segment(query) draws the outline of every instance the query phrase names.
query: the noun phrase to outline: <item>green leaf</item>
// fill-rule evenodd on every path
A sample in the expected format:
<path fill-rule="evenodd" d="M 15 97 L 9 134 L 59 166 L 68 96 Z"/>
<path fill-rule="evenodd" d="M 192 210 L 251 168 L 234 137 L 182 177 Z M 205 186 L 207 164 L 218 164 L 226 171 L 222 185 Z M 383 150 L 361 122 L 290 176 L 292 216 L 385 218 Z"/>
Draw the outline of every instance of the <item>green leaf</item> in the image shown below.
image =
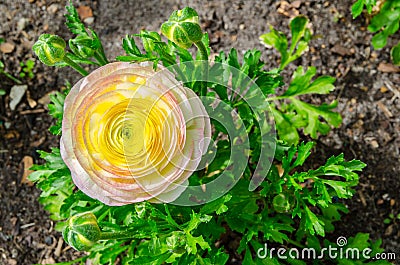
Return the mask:
<path fill-rule="evenodd" d="M 324 224 L 320 219 L 319 221 L 318 217 L 307 207 L 304 208 L 306 215 L 306 226 L 308 230 L 309 230 L 311 235 L 315 235 L 313 234 L 316 233 L 321 236 L 325 236 L 324 225 Z"/>
<path fill-rule="evenodd" d="M 308 21 L 308 18 L 304 16 L 298 16 L 294 18 L 293 18 L 290 23 L 289 26 L 291 30 L 291 37 L 292 35 L 291 45 L 289 51 L 292 54 L 296 46 L 299 41 L 304 35 Z"/>
<path fill-rule="evenodd" d="M 281 112 L 274 108 L 270 108 L 274 116 L 274 119 L 279 137 L 279 139 L 283 140 L 289 144 L 297 144 L 299 141 L 300 137 L 297 131 L 297 127 L 293 125 L 293 123 L 291 120 L 290 116 L 286 114 Z"/>
<path fill-rule="evenodd" d="M 247 246 L 246 251 L 243 259 L 243 263 L 241 264 L 246 265 L 253 265 L 254 263 L 254 262 L 252 258 L 252 254 L 249 248 Z"/>
<path fill-rule="evenodd" d="M 228 194 L 215 200 L 206 204 L 201 208 L 200 213 L 203 214 L 211 214 L 215 212 L 218 216 L 219 215 L 227 211 L 229 207 L 224 204 L 228 202 L 231 200 L 232 196 L 231 194 Z"/>
<path fill-rule="evenodd" d="M 303 67 L 299 66 L 293 74 L 293 78 L 290 84 L 288 90 L 281 96 L 295 96 L 307 94 L 326 94 L 334 90 L 335 87 L 333 85 L 335 78 L 328 76 L 324 76 L 318 77 L 315 81 L 311 82 L 311 79 L 315 76 L 316 72 L 316 67 L 309 67 L 305 73 Z"/>
<path fill-rule="evenodd" d="M 372 38 L 372 43 L 375 49 L 379 49 L 385 47 L 387 43 L 387 38 L 391 35 L 398 31 L 399 27 L 400 19 L 400 5 L 398 1 L 385 1 L 380 10 L 378 14 L 374 16 L 368 28 L 369 32 L 376 32 L 381 31 Z"/>
<path fill-rule="evenodd" d="M 317 134 L 318 132 L 324 135 L 328 133 L 330 129 L 329 126 L 330 125 L 337 127 L 342 123 L 342 119 L 339 113 L 334 112 L 330 111 L 337 106 L 336 100 L 329 105 L 324 103 L 320 106 L 314 106 L 296 99 L 292 99 L 293 105 L 298 113 L 303 116 L 309 121 L 306 127 L 305 125 L 304 132 L 305 134 L 309 134 L 313 139 L 317 138 Z M 320 121 L 320 116 L 327 122 Z"/>
<path fill-rule="evenodd" d="M 305 144 L 304 145 L 304 142 L 297 147 L 297 156 L 294 162 L 290 167 L 289 171 L 298 166 L 302 166 L 306 159 L 310 156 L 312 147 L 314 146 L 314 144 L 313 142 L 309 142 Z"/>
<path fill-rule="evenodd" d="M 387 42 L 387 40 L 388 36 L 386 35 L 384 31 L 381 32 L 373 36 L 372 40 L 372 44 L 375 49 L 380 49 L 386 46 Z"/>
<path fill-rule="evenodd" d="M 276 30 L 271 26 L 270 28 L 270 32 L 262 35 L 260 37 L 261 42 L 265 44 L 268 47 L 273 47 L 278 50 L 281 56 L 280 70 L 284 69 L 289 63 L 299 58 L 308 48 L 308 44 L 311 39 L 311 32 L 307 28 L 308 18 L 304 16 L 297 16 L 290 22 L 289 26 L 291 30 L 292 35 L 292 39 L 291 44 L 288 50 L 288 42 L 287 38 L 283 33 Z"/>
<path fill-rule="evenodd" d="M 169 251 L 163 253 L 158 255 L 142 256 L 131 260 L 128 264 L 133 265 L 147 265 L 145 264 L 152 265 L 159 265 L 164 263 L 173 253 Z"/>
<path fill-rule="evenodd" d="M 61 127 L 63 115 L 63 110 L 64 102 L 66 95 L 59 92 L 55 92 L 55 93 L 50 95 L 50 99 L 52 103 L 48 105 L 49 110 L 49 114 L 54 118 L 56 119 L 56 124 L 50 127 L 49 131 L 53 134 L 58 135 L 62 134 L 61 133 Z"/>
<path fill-rule="evenodd" d="M 391 57 L 393 61 L 394 64 L 398 66 L 400 66 L 400 41 L 398 44 L 394 46 L 391 50 Z"/>
<path fill-rule="evenodd" d="M 364 0 L 358 0 L 352 5 L 351 10 L 351 11 L 353 18 L 354 19 L 359 16 L 362 12 L 364 5 Z"/>
<path fill-rule="evenodd" d="M 271 26 L 270 27 L 270 32 L 262 35 L 260 36 L 260 40 L 267 46 L 276 48 L 280 53 L 283 59 L 287 57 L 288 42 L 286 37 L 283 32 L 280 32 L 276 30 Z"/>
<path fill-rule="evenodd" d="M 81 34 L 87 34 L 85 27 L 85 26 L 80 19 L 77 11 L 72 3 L 71 1 L 66 7 L 67 13 L 65 16 L 67 21 L 66 24 L 71 31 L 73 33 L 78 35 Z"/>
<path fill-rule="evenodd" d="M 198 244 L 202 250 L 208 249 L 211 250 L 211 248 L 208 243 L 208 242 L 205 241 L 202 235 L 200 236 L 195 237 L 190 234 L 191 233 L 186 233 L 186 237 L 187 241 L 186 250 L 189 254 L 197 254 L 198 251 L 197 246 Z"/>

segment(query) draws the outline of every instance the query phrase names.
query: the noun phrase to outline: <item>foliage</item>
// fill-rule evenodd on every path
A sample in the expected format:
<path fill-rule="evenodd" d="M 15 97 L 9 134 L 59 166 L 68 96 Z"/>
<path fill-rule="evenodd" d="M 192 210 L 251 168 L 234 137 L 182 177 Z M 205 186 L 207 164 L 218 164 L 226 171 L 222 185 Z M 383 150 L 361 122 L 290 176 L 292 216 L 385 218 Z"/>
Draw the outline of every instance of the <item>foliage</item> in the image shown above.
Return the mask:
<path fill-rule="evenodd" d="M 25 63 L 23 62 L 20 63 L 21 68 L 22 66 L 22 71 L 20 73 L 20 77 L 23 78 L 27 76 L 28 78 L 32 79 L 34 76 L 33 69 L 35 65 L 35 62 L 32 60 L 27 60 Z"/>
<path fill-rule="evenodd" d="M 330 126 L 337 127 L 341 124 L 341 116 L 337 113 L 331 110 L 337 106 L 336 100 L 330 104 L 323 103 L 319 106 L 304 102 L 299 99 L 299 96 L 309 94 L 327 94 L 334 90 L 334 86 L 335 78 L 328 76 L 321 76 L 312 81 L 317 72 L 315 67 L 304 68 L 300 65 L 293 74 L 292 80 L 287 89 L 282 95 L 268 98 L 269 101 L 286 100 L 283 102 L 273 103 L 271 106 L 274 116 L 279 137 L 291 144 L 298 144 L 300 137 L 297 129 L 303 128 L 303 133 L 317 139 L 317 133 L 326 134 L 330 131 Z M 275 48 L 281 55 L 281 62 L 279 70 L 283 70 L 288 64 L 301 56 L 304 52 L 308 50 L 308 44 L 311 39 L 311 35 L 310 31 L 307 27 L 308 19 L 302 16 L 293 19 L 290 23 L 291 34 L 292 38 L 290 47 L 288 50 L 288 41 L 285 35 L 271 27 L 269 33 L 265 34 L 260 37 L 261 41 L 267 45 Z M 268 93 L 275 94 L 274 90 Z"/>
<path fill-rule="evenodd" d="M 388 37 L 394 34 L 399 31 L 400 17 L 400 2 L 396 0 L 386 0 L 380 8 L 379 12 L 374 15 L 368 27 L 368 30 L 373 33 L 377 33 L 372 37 L 372 44 L 375 49 L 379 49 L 383 48 L 387 45 L 387 41 Z M 369 14 L 371 15 L 372 7 L 376 5 L 377 1 L 375 0 L 359 0 L 353 4 L 351 11 L 354 18 L 358 17 L 361 13 L 365 4 Z M 391 52 L 391 56 L 393 61 L 395 65 L 400 65 L 400 42 L 392 48 Z"/>
<path fill-rule="evenodd" d="M 70 47 L 73 52 L 72 54 L 69 54 L 69 59 L 73 60 L 75 63 L 92 64 L 104 65 L 108 63 L 108 61 L 105 55 L 103 47 L 99 38 L 97 34 L 94 30 L 90 28 L 86 28 L 82 21 L 80 20 L 79 15 L 77 11 L 71 2 L 66 6 L 67 14 L 65 15 L 67 23 L 66 24 L 72 33 L 76 35 L 75 39 L 70 39 L 69 43 Z M 98 62 L 91 61 L 90 58 L 93 57 Z"/>
<path fill-rule="evenodd" d="M 373 7 L 375 6 L 377 1 L 375 0 L 358 0 L 352 5 L 351 10 L 351 12 L 353 16 L 353 19 L 357 18 L 362 12 L 364 8 L 364 5 L 367 10 L 368 14 L 371 14 L 372 10 Z"/>
<path fill-rule="evenodd" d="M 340 220 L 341 214 L 348 212 L 341 200 L 351 198 L 358 181 L 358 174 L 366 165 L 359 160 L 345 161 L 343 154 L 330 157 L 325 164 L 313 169 L 306 170 L 302 169 L 314 146 L 313 142 L 297 144 L 300 140 L 298 128 L 315 138 L 320 133 L 327 133 L 330 125 L 339 126 L 341 119 L 337 113 L 331 112 L 335 104 L 317 106 L 302 101 L 299 96 L 310 94 L 326 94 L 332 91 L 334 79 L 328 76 L 314 78 L 317 69 L 298 67 L 287 89 L 279 96 L 275 95 L 277 88 L 284 86 L 280 72 L 286 65 L 300 56 L 308 47 L 309 33 L 306 27 L 307 18 L 299 17 L 291 21 L 292 43 L 288 50 L 287 37 L 271 28 L 271 33 L 263 37 L 264 41 L 276 47 L 282 55 L 281 68 L 265 71 L 259 50 L 248 50 L 241 59 L 234 48 L 227 54 L 221 52 L 215 59 L 215 64 L 183 64 L 207 57 L 210 51 L 207 33 L 202 35 L 201 43 L 196 45 L 199 50 L 194 56 L 186 49 L 180 47 L 172 41 L 164 42 L 157 32 L 143 31 L 139 34 L 126 36 L 122 45 L 127 55 L 116 57 L 121 61 L 136 62 L 151 61 L 155 69 L 160 62 L 167 67 L 171 66 L 177 78 L 194 91 L 225 103 L 205 106 L 207 108 L 214 108 L 219 115 L 224 116 L 225 106 L 232 107 L 243 121 L 244 131 L 250 134 L 250 159 L 241 164 L 229 156 L 238 148 L 242 148 L 238 140 L 231 148 L 229 143 L 239 139 L 226 134 L 229 128 L 237 129 L 231 119 L 225 127 L 214 120 L 215 159 L 203 170 L 194 173 L 190 182 L 204 184 L 218 177 L 227 167 L 243 166 L 243 174 L 234 187 L 218 199 L 192 207 L 144 202 L 116 207 L 111 207 L 89 197 L 74 187 L 69 170 L 61 158 L 59 149 L 53 148 L 50 153 L 39 151 L 46 164 L 35 165 L 29 178 L 42 190 L 40 201 L 50 213 L 52 219 L 58 221 L 56 229 L 64 232 L 65 237 L 74 241 L 73 245 L 89 249 L 86 256 L 66 264 L 83 263 L 88 259 L 94 264 L 114 264 L 118 261 L 123 264 L 226 264 L 229 259 L 226 248 L 231 247 L 223 238 L 224 233 L 238 235 L 240 242 L 236 252 L 243 257 L 243 264 L 306 264 L 300 260 L 258 259 L 254 254 L 266 242 L 277 245 L 302 247 L 312 246 L 319 250 L 324 246 L 335 244 L 323 239 L 326 233 L 334 231 L 334 222 Z M 98 39 L 92 31 L 86 31 L 71 3 L 67 8 L 67 24 L 73 33 L 94 40 L 80 42 L 81 48 L 93 48 Z M 269 159 L 261 151 L 271 145 L 276 147 L 271 168 L 266 169 L 266 178 L 260 182 L 260 186 L 252 188 L 252 176 L 257 170 L 257 160 Z M 50 113 L 56 120 L 56 124 L 49 129 L 54 134 L 60 135 L 65 94 L 57 93 L 51 97 Z M 375 253 L 382 252 L 379 241 L 372 244 L 366 234 L 358 234 L 353 238 L 349 238 L 350 245 L 360 249 L 371 247 Z M 275 102 L 271 107 L 277 126 L 279 140 L 269 134 L 272 128 L 261 113 L 270 111 L 269 102 Z M 81 230 L 94 228 L 96 237 L 88 236 L 80 237 Z M 363 261 L 353 261 L 336 260 L 334 264 L 364 264 Z M 85 222 L 76 216 L 90 216 L 90 222 Z M 143 45 L 143 49 L 138 47 L 134 38 L 139 38 Z M 314 264 L 324 264 L 332 260 L 316 260 Z M 91 241 L 83 246 L 79 240 Z M 80 63 L 91 63 L 82 57 Z M 78 227 L 74 222 L 75 218 L 80 220 Z M 279 103 L 283 98 L 290 103 Z M 258 88 L 262 95 L 254 93 Z M 92 242 L 93 238 L 99 238 L 98 242 Z M 269 96 L 266 100 L 261 96 Z"/>
<path fill-rule="evenodd" d="M 270 32 L 260 36 L 260 40 L 268 47 L 271 46 L 277 49 L 281 55 L 281 59 L 280 70 L 284 69 L 289 63 L 299 58 L 304 52 L 308 50 L 308 44 L 311 38 L 311 33 L 307 26 L 308 22 L 308 18 L 302 16 L 298 16 L 291 20 L 289 26 L 291 30 L 292 41 L 288 50 L 288 42 L 287 38 L 283 33 L 276 30 L 271 26 L 270 28 Z"/>

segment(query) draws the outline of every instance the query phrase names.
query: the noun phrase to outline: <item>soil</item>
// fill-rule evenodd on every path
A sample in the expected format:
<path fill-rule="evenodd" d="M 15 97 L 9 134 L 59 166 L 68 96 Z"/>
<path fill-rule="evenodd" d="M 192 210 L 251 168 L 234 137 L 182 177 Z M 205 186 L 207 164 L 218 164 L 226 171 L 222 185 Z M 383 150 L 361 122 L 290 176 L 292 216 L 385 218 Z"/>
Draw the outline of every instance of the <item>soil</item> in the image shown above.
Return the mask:
<path fill-rule="evenodd" d="M 333 240 L 340 236 L 350 237 L 359 232 L 369 233 L 374 240 L 382 238 L 384 252 L 395 252 L 400 259 L 400 220 L 394 220 L 387 224 L 383 221 L 391 214 L 400 214 L 400 155 L 400 78 L 399 69 L 390 66 L 390 49 L 400 38 L 398 33 L 389 40 L 387 47 L 381 50 L 374 50 L 371 44 L 372 34 L 365 29 L 370 18 L 365 14 L 353 21 L 349 9 L 352 1 L 344 0 L 328 1 L 292 1 L 292 5 L 281 1 L 268 0 L 264 1 L 168 1 L 164 0 L 128 1 L 98 1 L 73 1 L 76 7 L 85 6 L 90 7 L 94 21 L 87 20 L 100 36 L 109 60 L 122 53 L 121 38 L 128 34 L 138 33 L 142 29 L 157 30 L 173 10 L 189 5 L 198 11 L 203 28 L 210 34 L 212 52 L 229 51 L 232 46 L 240 52 L 255 48 L 262 50 L 267 69 L 277 67 L 279 62 L 278 53 L 260 44 L 258 37 L 269 30 L 270 25 L 285 33 L 289 33 L 288 24 L 290 18 L 297 14 L 304 14 L 310 19 L 315 38 L 311 43 L 309 51 L 286 70 L 284 74 L 287 82 L 290 73 L 297 65 L 316 66 L 319 75 L 328 74 L 337 77 L 335 92 L 328 96 L 313 96 L 306 99 L 315 102 L 329 102 L 335 98 L 340 102 L 337 111 L 343 115 L 343 122 L 341 127 L 318 139 L 314 153 L 306 167 L 316 167 L 322 164 L 329 156 L 343 152 L 348 160 L 355 158 L 360 159 L 369 166 L 360 174 L 360 183 L 353 199 L 345 202 L 350 212 L 336 225 L 336 231 L 328 237 Z M 10 90 L 15 83 L 0 73 L 0 89 L 7 91 L 0 99 L 0 264 L 47 264 L 70 260 L 80 255 L 63 243 L 60 233 L 56 232 L 48 214 L 38 202 L 39 191 L 24 181 L 24 160 L 29 166 L 29 157 L 33 158 L 33 163 L 42 163 L 36 151 L 47 150 L 58 145 L 58 138 L 51 135 L 47 130 L 53 121 L 47 114 L 48 92 L 61 90 L 67 80 L 74 84 L 80 76 L 71 70 L 64 68 L 58 69 L 45 66 L 32 54 L 31 47 L 41 33 L 54 33 L 66 38 L 72 37 L 64 24 L 65 1 L 47 0 L 0 0 L 0 35 L 9 45 L 0 50 L 0 60 L 6 65 L 4 70 L 18 78 L 29 87 L 14 111 L 10 107 Z M 34 60 L 33 78 L 19 77 L 22 70 L 21 64 L 29 59 Z"/>

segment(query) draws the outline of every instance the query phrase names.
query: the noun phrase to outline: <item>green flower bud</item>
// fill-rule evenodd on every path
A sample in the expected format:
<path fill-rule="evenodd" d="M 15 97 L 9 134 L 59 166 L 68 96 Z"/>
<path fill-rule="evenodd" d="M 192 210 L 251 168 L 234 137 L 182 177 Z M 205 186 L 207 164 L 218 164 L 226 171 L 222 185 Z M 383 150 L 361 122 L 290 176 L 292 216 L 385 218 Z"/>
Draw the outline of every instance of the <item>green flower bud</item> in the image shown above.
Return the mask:
<path fill-rule="evenodd" d="M 69 219 L 66 226 L 63 231 L 63 237 L 66 242 L 75 249 L 79 251 L 89 250 L 100 238 L 101 234 L 101 231 L 98 225 L 96 216 L 90 212 L 84 212 L 71 217 Z"/>
<path fill-rule="evenodd" d="M 199 18 L 197 13 L 194 9 L 189 7 L 185 7 L 184 9 L 175 11 L 172 13 L 168 21 L 162 24 L 161 28 L 161 32 L 170 40 L 176 44 L 180 47 L 186 49 L 192 46 L 192 44 L 201 41 L 203 34 L 201 28 L 199 24 Z"/>
<path fill-rule="evenodd" d="M 34 52 L 39 58 L 41 62 L 47 65 L 52 66 L 59 62 L 63 61 L 65 54 L 66 43 L 62 38 L 56 35 L 46 34 L 42 34 L 32 48 Z"/>
<path fill-rule="evenodd" d="M 93 56 L 93 55 L 97 49 L 96 48 L 93 42 L 93 39 L 87 36 L 79 35 L 74 39 L 70 39 L 69 42 L 69 46 L 73 53 L 78 56 L 85 59 Z"/>
<path fill-rule="evenodd" d="M 276 212 L 283 213 L 287 212 L 292 209 L 293 201 L 286 195 L 282 193 L 277 195 L 273 198 L 273 206 Z"/>

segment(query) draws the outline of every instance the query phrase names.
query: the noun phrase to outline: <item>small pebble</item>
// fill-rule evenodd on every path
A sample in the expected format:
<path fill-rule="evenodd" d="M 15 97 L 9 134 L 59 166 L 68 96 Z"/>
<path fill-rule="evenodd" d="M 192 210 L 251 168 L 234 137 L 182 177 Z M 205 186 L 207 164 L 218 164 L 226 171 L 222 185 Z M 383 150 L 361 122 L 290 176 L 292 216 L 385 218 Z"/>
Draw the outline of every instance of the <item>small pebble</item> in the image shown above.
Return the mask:
<path fill-rule="evenodd" d="M 48 245 L 52 245 L 53 243 L 53 238 L 49 236 L 46 236 L 44 241 L 46 241 L 44 242 Z"/>
<path fill-rule="evenodd" d="M 378 142 L 376 140 L 372 140 L 370 143 L 370 144 L 373 149 L 377 149 L 379 146 Z"/>
<path fill-rule="evenodd" d="M 16 107 L 19 103 L 27 90 L 28 86 L 26 85 L 15 85 L 11 88 L 10 95 L 10 100 L 11 98 L 9 105 L 11 110 L 15 110 Z"/>
<path fill-rule="evenodd" d="M 20 32 L 25 29 L 25 28 L 28 24 L 29 23 L 28 19 L 24 18 L 22 18 L 18 20 L 17 25 L 17 31 Z"/>
<path fill-rule="evenodd" d="M 94 20 L 94 17 L 88 17 L 83 20 L 84 22 L 85 23 L 89 25 L 93 24 Z"/>
<path fill-rule="evenodd" d="M 57 4 L 51 4 L 47 9 L 47 11 L 51 14 L 55 14 L 58 10 L 59 8 Z"/>
<path fill-rule="evenodd" d="M 0 51 L 4 53 L 10 53 L 14 50 L 15 46 L 14 44 L 6 42 L 7 43 L 4 43 L 0 44 Z"/>

